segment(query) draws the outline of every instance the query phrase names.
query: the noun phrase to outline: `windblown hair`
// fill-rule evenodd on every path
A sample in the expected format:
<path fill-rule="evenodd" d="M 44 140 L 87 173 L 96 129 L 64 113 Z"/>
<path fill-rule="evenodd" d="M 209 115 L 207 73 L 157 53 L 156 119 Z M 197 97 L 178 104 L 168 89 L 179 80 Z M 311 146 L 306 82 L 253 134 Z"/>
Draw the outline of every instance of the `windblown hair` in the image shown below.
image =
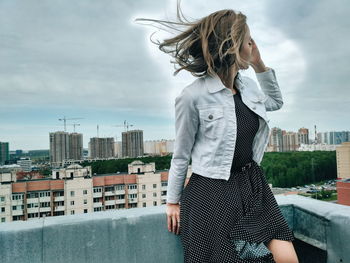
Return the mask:
<path fill-rule="evenodd" d="M 171 62 L 180 66 L 174 73 L 174 76 L 183 69 L 189 71 L 193 76 L 200 77 L 208 74 L 212 76 L 216 74 L 226 76 L 233 65 L 238 69 L 242 69 L 244 64 L 249 62 L 240 57 L 240 52 L 247 29 L 246 20 L 246 16 L 240 12 L 236 12 L 230 9 L 225 9 L 217 11 L 203 18 L 190 22 L 183 15 L 178 1 L 177 8 L 177 17 L 180 22 L 174 22 L 161 20 L 138 18 L 134 21 L 152 21 L 181 32 L 181 33 L 171 38 L 165 39 L 162 43 L 150 41 L 159 46 L 160 50 L 172 56 L 176 60 Z M 178 26 L 184 26 L 185 30 L 181 31 Z"/>

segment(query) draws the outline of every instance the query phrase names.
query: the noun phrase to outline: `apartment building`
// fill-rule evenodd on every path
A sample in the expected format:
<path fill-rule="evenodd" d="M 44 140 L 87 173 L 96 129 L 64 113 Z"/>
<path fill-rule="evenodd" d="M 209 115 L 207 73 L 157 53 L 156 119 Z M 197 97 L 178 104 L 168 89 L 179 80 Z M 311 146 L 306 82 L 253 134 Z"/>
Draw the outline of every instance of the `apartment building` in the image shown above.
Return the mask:
<path fill-rule="evenodd" d="M 134 161 L 128 165 L 128 173 L 101 174 L 92 176 L 91 167 L 83 167 L 77 164 L 70 165 L 66 168 L 53 169 L 52 178 L 12 182 L 10 176 L 6 176 L 7 180 L 1 182 L 0 187 L 0 221 L 3 222 L 23 220 L 29 220 L 46 216 L 55 216 L 77 214 L 95 212 L 117 209 L 123 209 L 154 206 L 165 204 L 167 191 L 168 170 L 155 171 L 155 163 L 144 163 L 140 161 Z M 186 185 L 191 173 L 191 169 L 189 165 L 187 176 Z"/>

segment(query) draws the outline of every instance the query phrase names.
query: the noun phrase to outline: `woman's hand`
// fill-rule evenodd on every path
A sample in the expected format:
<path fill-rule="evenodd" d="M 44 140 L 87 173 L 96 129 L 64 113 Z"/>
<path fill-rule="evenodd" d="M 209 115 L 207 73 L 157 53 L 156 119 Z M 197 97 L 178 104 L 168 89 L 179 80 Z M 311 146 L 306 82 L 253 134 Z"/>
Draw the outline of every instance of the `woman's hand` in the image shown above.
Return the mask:
<path fill-rule="evenodd" d="M 261 59 L 261 56 L 258 48 L 254 40 L 254 39 L 251 40 L 252 44 L 252 51 L 251 56 L 250 63 L 252 66 L 256 66 L 260 63 Z"/>
<path fill-rule="evenodd" d="M 169 232 L 173 232 L 175 234 L 179 234 L 180 230 L 180 206 L 179 204 L 175 204 L 167 203 L 166 206 L 167 222 L 168 226 L 168 230 Z"/>
<path fill-rule="evenodd" d="M 255 39 L 252 39 L 253 47 L 252 46 L 252 51 L 251 55 L 250 64 L 257 73 L 263 72 L 267 70 L 269 68 L 266 68 L 263 61 L 262 61 L 260 53 L 258 48 L 254 40 Z"/>

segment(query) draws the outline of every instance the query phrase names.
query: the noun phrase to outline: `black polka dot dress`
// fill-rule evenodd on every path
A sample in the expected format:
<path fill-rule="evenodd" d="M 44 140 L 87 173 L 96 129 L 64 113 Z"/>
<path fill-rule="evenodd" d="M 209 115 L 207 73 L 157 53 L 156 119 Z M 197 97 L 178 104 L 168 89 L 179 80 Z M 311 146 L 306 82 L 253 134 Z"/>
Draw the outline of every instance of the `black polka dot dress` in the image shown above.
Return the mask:
<path fill-rule="evenodd" d="M 267 247 L 268 240 L 276 239 L 294 241 L 294 235 L 282 214 L 274 196 L 269 186 L 262 169 L 252 158 L 252 145 L 254 137 L 259 127 L 259 117 L 242 102 L 240 93 L 233 94 L 237 119 L 237 137 L 234 156 L 229 180 L 209 178 L 193 173 L 183 191 L 180 200 L 180 236 L 183 247 L 184 257 L 184 262 L 219 263 L 239 262 L 252 263 L 275 263 L 272 253 Z M 243 166 L 248 162 L 252 162 L 252 166 L 244 171 L 238 171 L 237 168 Z"/>

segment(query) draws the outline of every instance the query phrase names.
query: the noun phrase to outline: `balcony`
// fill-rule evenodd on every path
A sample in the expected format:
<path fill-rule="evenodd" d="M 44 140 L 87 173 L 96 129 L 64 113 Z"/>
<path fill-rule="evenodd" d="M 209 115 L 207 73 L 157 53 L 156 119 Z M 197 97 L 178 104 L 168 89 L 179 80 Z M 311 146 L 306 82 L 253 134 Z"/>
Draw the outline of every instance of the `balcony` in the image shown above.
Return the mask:
<path fill-rule="evenodd" d="M 183 262 L 183 254 L 180 237 L 168 232 L 165 214 L 165 205 L 151 207 L 114 210 L 85 214 L 40 218 L 29 221 L 12 222 L 0 224 L 0 254 L 1 262 L 100 262 L 142 263 L 155 262 Z M 300 263 L 323 263 L 350 262 L 349 244 L 350 238 L 350 207 L 321 201 L 299 196 L 287 195 L 289 196 L 275 195 L 281 209 L 297 239 L 294 243 Z"/>
<path fill-rule="evenodd" d="M 103 197 L 102 196 L 102 192 L 94 192 L 93 194 L 93 198 Z"/>
<path fill-rule="evenodd" d="M 64 201 L 65 197 L 63 196 L 58 196 L 54 198 L 55 202 L 62 201 Z"/>
<path fill-rule="evenodd" d="M 23 210 L 13 210 L 12 212 L 12 216 L 16 216 L 23 215 Z"/>

